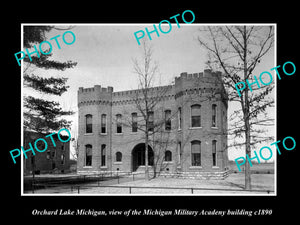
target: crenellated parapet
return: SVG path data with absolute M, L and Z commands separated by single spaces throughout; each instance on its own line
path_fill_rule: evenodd
M 122 105 L 133 104 L 137 101 L 142 101 L 140 100 L 144 99 L 144 94 L 142 89 L 135 89 L 137 90 L 122 91 L 118 92 L 114 92 L 112 96 L 112 105 Z M 175 90 L 173 85 L 169 85 L 167 86 L 162 86 L 149 88 L 147 92 L 148 98 L 151 100 L 155 99 L 159 101 L 162 101 L 174 99 L 174 90 Z
M 153 87 L 149 89 L 147 94 L 149 99 L 156 99 L 160 101 L 164 101 L 179 98 L 183 96 L 198 95 L 203 95 L 207 94 L 220 96 L 224 100 L 226 100 L 227 96 L 223 85 L 221 76 L 221 72 L 210 72 L 212 71 L 207 69 L 202 72 L 189 74 L 185 72 L 181 73 L 179 77 L 175 77 L 175 83 L 176 84 L 172 85 Z M 134 104 L 136 100 L 143 100 L 143 89 L 129 90 L 125 91 L 113 92 L 113 87 L 107 87 L 107 88 L 96 85 L 90 88 L 86 88 L 80 87 L 78 91 L 78 106 L 97 105 L 106 105 L 104 106 L 121 105 Z
M 221 76 L 221 72 L 210 72 L 212 71 L 207 69 L 203 71 L 205 72 L 195 73 L 189 74 L 186 72 L 181 73 L 180 76 L 175 78 L 175 81 L 176 93 L 178 89 L 179 90 L 197 87 L 198 88 L 211 88 L 215 87 L 215 88 L 219 87 L 222 83 Z
M 111 105 L 113 89 L 113 87 L 110 87 L 110 86 L 106 88 L 99 85 L 94 85 L 94 87 L 88 88 L 86 88 L 80 87 L 78 91 L 78 105 L 79 107 L 85 105 L 92 105 L 96 104 L 105 105 Z
M 189 74 L 185 72 L 181 73 L 180 76 L 175 78 L 175 99 L 179 98 L 183 96 L 190 96 L 195 95 L 200 96 L 209 94 L 209 95 L 213 96 L 218 97 L 223 100 L 226 100 L 227 97 L 226 92 L 223 85 L 221 74 L 221 72 L 213 72 L 209 69 L 205 69 L 204 72 L 196 73 Z

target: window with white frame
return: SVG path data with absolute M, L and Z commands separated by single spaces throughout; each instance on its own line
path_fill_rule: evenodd
M 89 144 L 85 146 L 85 166 L 92 166 L 92 145 Z
M 106 146 L 107 145 L 103 144 L 101 146 L 101 166 L 106 166 Z
M 201 142 L 197 140 L 191 142 L 191 154 L 192 166 L 201 166 Z
M 170 131 L 171 129 L 171 110 L 165 110 L 165 129 L 166 131 Z
M 88 114 L 85 116 L 86 122 L 85 120 L 86 124 L 86 133 L 92 133 L 93 132 L 92 129 L 92 115 Z
M 214 140 L 212 142 L 212 162 L 213 166 L 217 166 L 217 142 L 218 141 Z
M 101 132 L 102 134 L 106 134 L 107 129 L 106 126 L 107 122 L 106 121 L 107 117 L 106 114 L 102 114 L 101 117 Z
M 196 105 L 192 105 L 191 108 L 191 127 L 201 127 L 201 106 L 197 104 Z
M 164 161 L 168 162 L 172 161 L 172 152 L 168 150 L 166 150 L 165 153 Z
M 116 151 L 116 162 L 122 162 L 122 153 L 118 151 L 117 153 Z
M 137 130 L 138 127 L 136 126 L 138 126 L 137 121 L 137 113 L 132 113 L 132 132 L 137 132 L 138 128 Z
M 212 106 L 212 127 L 217 127 L 217 106 L 218 105 L 214 104 Z
M 116 117 L 116 133 L 122 133 L 122 115 L 121 114 L 117 114 Z

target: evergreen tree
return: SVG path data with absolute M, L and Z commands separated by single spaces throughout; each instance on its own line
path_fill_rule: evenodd
M 32 62 L 27 55 L 24 59 L 24 71 L 23 69 L 24 86 L 32 89 L 42 94 L 46 94 L 56 96 L 61 96 L 70 87 L 66 86 L 67 78 L 61 77 L 56 77 L 52 76 L 48 78 L 42 77 L 39 73 L 40 69 L 45 70 L 54 70 L 63 71 L 69 68 L 73 68 L 77 63 L 72 61 L 62 62 L 55 61 L 50 59 L 52 54 L 52 53 L 46 55 L 39 53 L 40 57 L 36 55 L 31 55 Z M 58 130 L 63 127 L 70 127 L 71 121 L 61 118 L 62 116 L 73 115 L 73 111 L 64 111 L 60 106 L 59 101 L 52 101 L 39 97 L 27 95 L 29 96 L 24 96 L 24 130 L 33 131 L 41 133 L 45 133 Z M 34 45 L 38 46 L 41 42 L 46 40 L 45 34 L 53 29 L 59 29 L 52 26 L 24 26 L 23 41 L 24 39 L 24 48 L 31 49 Z

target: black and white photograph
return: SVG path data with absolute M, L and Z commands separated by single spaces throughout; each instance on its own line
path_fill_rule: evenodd
M 18 217 L 31 224 L 51 223 L 126 224 L 156 223 L 163 224 L 236 224 L 268 224 L 284 219 L 296 219 L 298 207 L 291 204 L 296 197 L 298 155 L 296 147 L 297 100 L 297 48 L 295 24 L 296 18 L 292 5 L 284 4 L 277 10 L 250 2 L 233 7 L 233 3 L 220 4 L 215 2 L 192 7 L 155 5 L 155 11 L 145 5 L 109 7 L 86 3 L 49 6 L 35 11 L 31 2 L 26 8 L 21 7 L 5 19 L 7 29 L 3 83 L 7 87 L 3 93 L 3 121 L 5 121 L 3 186 L 11 204 L 5 207 L 4 215 L 8 218 Z M 289 16 L 281 14 L 289 8 Z
M 149 24 L 103 24 L 93 25 L 23 24 L 24 45 L 32 55 L 23 59 L 23 125 L 24 143 L 34 143 L 35 148 L 23 156 L 23 194 L 76 195 L 272 195 L 276 194 L 276 164 L 271 151 L 259 149 L 275 141 L 275 77 L 273 82 L 275 62 L 276 24 L 183 24 L 179 26 L 167 23 L 158 25 Z M 34 37 L 48 40 L 39 45 L 40 52 L 34 52 Z M 70 141 L 62 143 L 57 137 L 67 141 L 68 133 L 55 134 L 62 128 L 69 129 Z M 138 39 L 135 33 L 146 33 L 145 37 Z M 234 86 L 239 82 L 243 82 L 245 87 Z M 260 76 L 260 71 L 270 71 Z

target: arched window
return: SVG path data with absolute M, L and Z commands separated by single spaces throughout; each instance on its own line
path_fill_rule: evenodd
M 92 133 L 92 115 L 88 114 L 85 116 L 86 122 L 85 120 L 86 124 L 86 133 Z
M 152 131 L 153 133 L 154 129 L 154 113 L 155 112 L 151 111 L 149 112 L 148 113 L 148 118 L 149 116 L 148 123 L 148 131 Z
M 138 126 L 137 121 L 137 113 L 132 113 L 132 132 L 137 132 L 137 124 Z
M 176 165 L 181 166 L 181 143 L 182 142 L 178 141 L 177 146 L 177 158 L 178 156 L 177 161 L 178 159 L 178 164 Z
M 92 145 L 89 145 L 89 144 L 85 146 L 85 166 L 92 166 Z
M 104 133 L 105 135 L 106 131 L 106 114 L 102 114 L 101 117 L 101 133 Z
M 165 110 L 165 129 L 166 131 L 170 131 L 171 129 L 171 110 Z
M 217 165 L 216 156 L 217 158 L 216 152 L 217 146 L 217 142 L 218 141 L 214 140 L 212 142 L 212 156 L 213 166 L 216 166 Z
M 121 162 L 122 160 L 122 153 L 120 152 L 116 152 L 116 162 Z
M 201 127 L 201 116 L 200 112 L 201 106 L 199 105 L 192 105 L 191 108 L 191 123 L 192 127 Z
M 201 166 L 201 142 L 196 140 L 191 142 L 191 154 L 192 166 Z
M 116 117 L 116 126 L 117 132 L 115 133 L 122 133 L 122 115 L 121 114 L 117 114 Z
M 212 127 L 217 127 L 216 114 L 217 110 L 217 106 L 218 105 L 214 104 L 212 106 Z
M 168 150 L 166 151 L 165 152 L 165 161 L 172 161 L 172 152 Z
M 106 146 L 107 145 L 103 144 L 101 146 L 101 166 L 105 166 L 106 164 Z
M 182 116 L 181 113 L 182 115 L 181 108 L 182 107 L 179 107 L 178 110 L 178 129 L 179 131 L 182 127 Z

